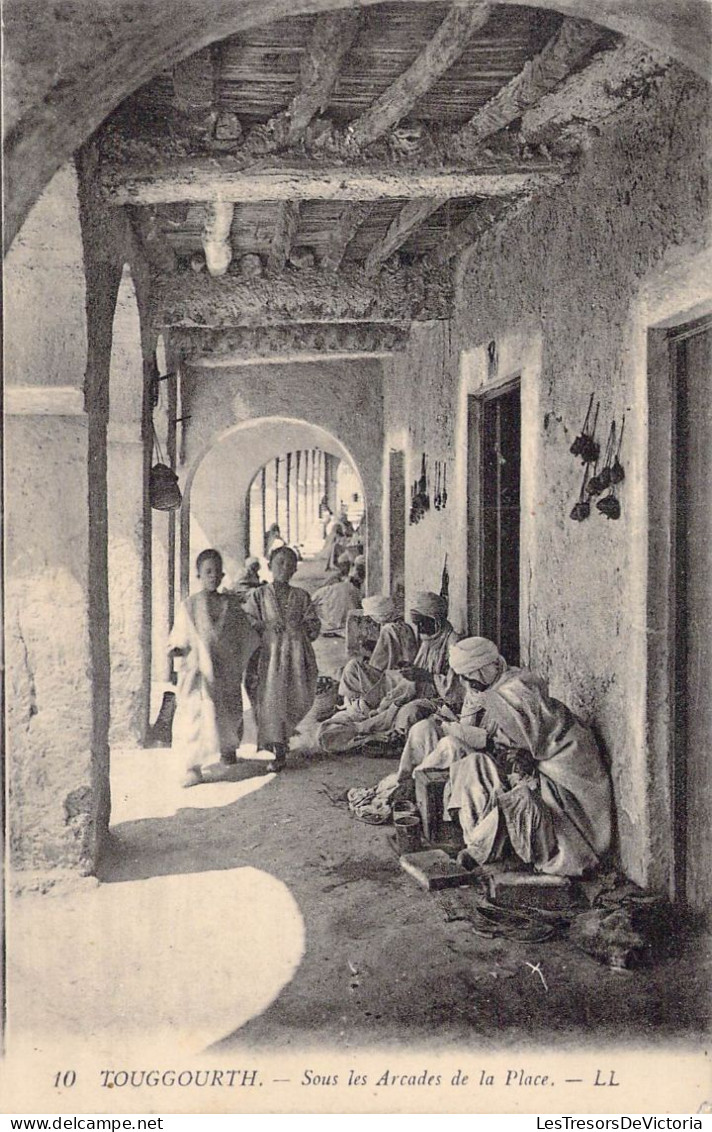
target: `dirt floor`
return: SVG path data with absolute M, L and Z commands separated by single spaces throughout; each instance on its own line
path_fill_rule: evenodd
M 330 800 L 352 785 L 371 784 L 396 767 L 394 763 L 347 756 L 325 758 L 293 755 L 288 770 L 234 803 L 205 809 L 184 808 L 170 818 L 127 822 L 114 828 L 114 851 L 102 878 L 109 883 L 167 874 L 256 866 L 282 881 L 298 904 L 306 932 L 305 953 L 291 981 L 268 1010 L 219 1042 L 217 1048 L 302 1045 L 316 1036 L 334 1048 L 426 1039 L 431 1049 L 476 1040 L 479 1046 L 555 1042 L 616 1040 L 651 1041 L 664 1037 L 701 1035 L 707 1030 L 710 957 L 694 944 L 649 970 L 616 972 L 607 968 L 563 941 L 529 944 L 479 938 L 465 921 L 447 922 L 439 898 L 420 889 L 401 868 L 384 829 L 362 824 Z M 547 987 L 529 965 L 541 967 Z
M 282 881 L 296 901 L 305 927 L 305 953 L 292 979 L 268 1009 L 217 1044 L 219 1048 L 267 1045 L 299 1046 L 315 1036 L 334 1047 L 426 1039 L 431 1048 L 477 1040 L 478 1045 L 521 1045 L 546 1039 L 550 1042 L 631 1040 L 638 1043 L 673 1037 L 699 1037 L 708 1029 L 711 956 L 698 938 L 680 944 L 679 954 L 647 970 L 613 971 L 562 940 L 532 945 L 478 937 L 466 921 L 449 922 L 439 897 L 425 892 L 402 870 L 384 829 L 363 824 L 335 802 L 350 786 L 371 785 L 396 768 L 396 762 L 344 755 L 327 757 L 314 754 L 313 729 L 308 720 L 294 744 L 287 771 L 236 801 L 206 809 L 187 806 L 169 818 L 125 822 L 115 826 L 113 850 L 102 875 L 107 883 L 171 873 L 256 866 Z M 332 673 L 343 655 L 342 641 L 318 641 L 320 671 Z M 295 582 L 313 590 L 320 577 L 313 564 L 303 563 Z M 253 777 L 256 764 L 248 763 L 233 775 Z M 166 758 L 163 753 L 146 754 L 146 758 Z M 544 980 L 532 968 L 540 964 Z
M 272 775 L 247 738 L 242 760 L 225 780 L 182 791 L 180 754 L 163 749 L 112 753 L 112 832 L 98 887 L 76 894 L 22 897 L 13 916 L 15 938 L 10 940 L 14 1026 L 30 1034 L 85 1032 L 89 1018 L 98 1044 L 121 1028 L 180 1031 L 221 1052 L 323 1043 L 334 1049 L 425 1043 L 431 1051 L 466 1045 L 480 1048 L 629 1041 L 637 1045 L 677 1039 L 698 1046 L 708 1027 L 710 956 L 699 937 L 679 939 L 678 954 L 644 970 L 612 971 L 562 939 L 533 945 L 479 937 L 465 920 L 448 921 L 442 899 L 421 889 L 402 869 L 384 828 L 359 823 L 338 800 L 350 786 L 371 785 L 396 768 L 394 761 L 314 754 L 314 727 L 307 721 L 293 745 L 286 771 Z M 318 641 L 321 671 L 333 671 L 343 653 L 343 642 Z M 307 569 L 300 577 L 313 588 L 315 578 Z

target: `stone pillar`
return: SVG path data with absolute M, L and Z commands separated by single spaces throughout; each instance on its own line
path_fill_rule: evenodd
M 89 519 L 87 509 L 88 422 L 79 388 L 9 387 L 6 394 L 5 448 L 6 454 L 6 580 L 7 741 L 8 759 L 10 859 L 13 867 L 34 870 L 65 868 L 85 874 L 92 870 L 96 850 L 92 815 L 92 663 L 89 638 Z M 8 330 L 19 329 L 14 319 L 8 321 Z
M 106 432 L 108 416 L 108 367 L 113 311 L 120 275 L 112 266 L 85 285 L 77 180 L 74 169 L 66 166 L 57 174 L 29 216 L 6 260 L 6 547 L 7 715 L 10 857 L 15 869 L 91 873 L 95 867 L 109 818 L 108 734 L 109 651 L 106 558 Z M 85 381 L 87 413 L 80 389 Z
M 111 706 L 110 743 L 134 748 L 143 742 L 150 678 L 143 643 L 144 602 L 143 598 L 144 520 L 144 457 L 142 437 L 143 366 L 139 312 L 131 274 L 127 266 L 123 272 L 114 316 L 111 354 L 108 447 L 109 542 L 108 553 L 111 665 Z M 158 648 L 156 640 L 153 651 L 157 662 L 165 651 Z M 156 678 L 167 679 L 164 665 Z M 164 628 L 156 617 L 156 630 Z
M 286 519 L 286 530 L 284 534 L 285 541 L 290 544 L 294 541 L 293 524 L 293 513 L 292 509 L 293 493 L 292 481 L 293 477 L 292 456 L 292 452 L 286 454 L 285 465 L 285 493 L 286 505 L 285 509 Z
M 304 527 L 302 507 L 302 453 L 299 449 L 294 456 L 294 510 L 295 542 L 298 544 L 304 541 Z

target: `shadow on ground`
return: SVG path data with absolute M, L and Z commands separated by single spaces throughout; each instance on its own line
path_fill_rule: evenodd
M 235 769 L 233 781 L 184 792 L 185 804 L 171 816 L 124 822 L 115 827 L 101 874 L 105 883 L 120 883 L 150 877 L 249 867 L 263 870 L 284 883 L 298 905 L 306 927 L 306 953 L 291 982 L 267 1010 L 213 1047 L 225 1051 L 244 1046 L 303 1045 L 316 1042 L 343 1047 L 426 1041 L 431 1049 L 477 1042 L 479 1047 L 547 1043 L 647 1042 L 677 1037 L 696 1040 L 706 1031 L 710 960 L 698 940 L 688 943 L 679 955 L 649 970 L 615 973 L 561 940 L 533 945 L 477 937 L 465 921 L 446 922 L 439 900 L 423 891 L 403 872 L 382 828 L 361 824 L 335 801 L 352 785 L 372 784 L 395 768 L 395 763 L 358 756 L 311 759 L 303 752 L 282 775 L 252 777 L 253 763 Z M 236 781 L 250 790 L 227 804 L 198 805 L 200 790 L 233 791 Z M 541 964 L 548 990 L 529 965 Z M 162 758 L 167 752 L 146 752 L 146 758 Z

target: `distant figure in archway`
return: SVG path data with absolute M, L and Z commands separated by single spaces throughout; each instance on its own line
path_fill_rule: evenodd
M 255 590 L 247 599 L 244 609 L 261 639 L 257 666 L 255 686 L 248 689 L 257 719 L 259 748 L 272 751 L 276 755 L 271 769 L 278 771 L 284 767 L 290 740 L 297 726 L 311 708 L 316 691 L 317 665 L 312 643 L 319 635 L 321 625 L 308 593 L 289 584 L 297 568 L 297 556 L 291 548 L 283 546 L 273 549 L 269 562 L 274 581 Z
M 250 595 L 253 590 L 264 584 L 260 578 L 260 568 L 261 564 L 259 559 L 255 556 L 246 558 L 243 569 L 238 576 L 232 588 L 232 592 L 235 593 L 243 604 Z
M 332 521 L 327 529 L 326 541 L 319 557 L 325 560 L 327 570 L 335 569 L 338 561 L 354 532 L 354 528 L 343 511 L 337 519 Z
M 264 557 L 269 560 L 273 550 L 286 544 L 281 535 L 279 525 L 275 522 L 269 527 L 264 536 Z

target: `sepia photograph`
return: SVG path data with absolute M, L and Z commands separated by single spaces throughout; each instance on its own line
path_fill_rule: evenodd
M 4 786 L 3 1021 L 0 1106 L 3 1113 L 678 1113 L 712 1113 L 709 1055 L 712 882 L 712 232 L 710 224 L 712 0 L 3 0 L 3 682 Z

